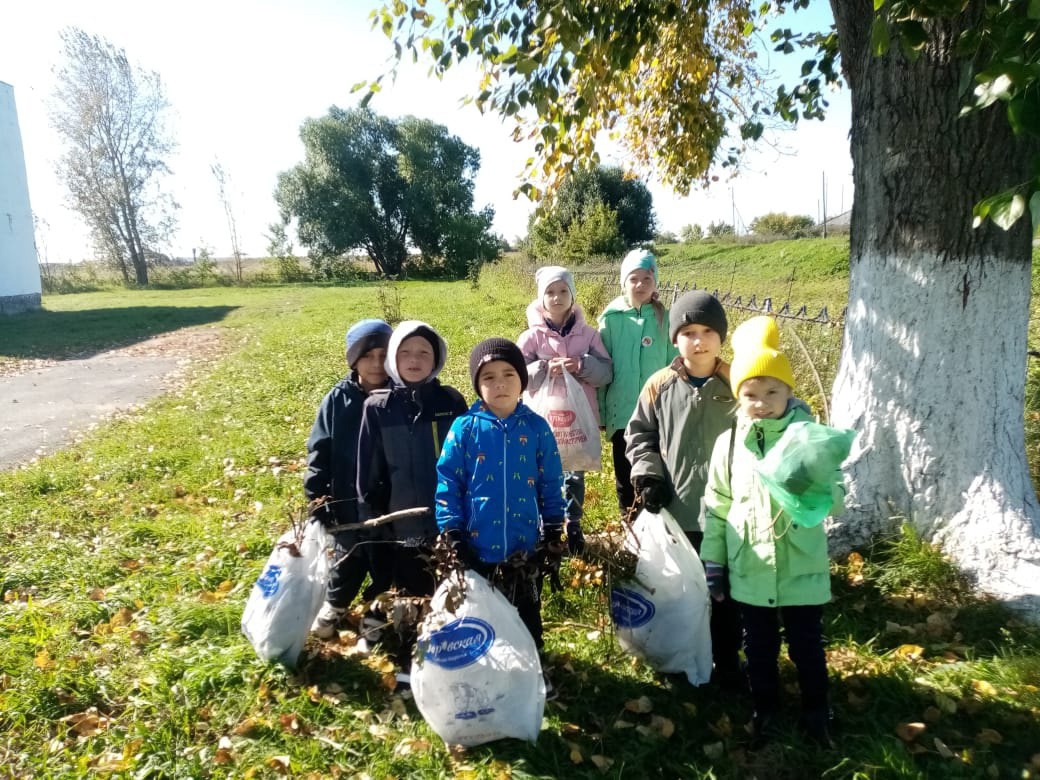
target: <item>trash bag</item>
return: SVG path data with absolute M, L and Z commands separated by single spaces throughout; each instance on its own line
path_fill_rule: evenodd
M 279 662 L 291 668 L 295 666 L 306 641 L 310 628 L 323 602 L 329 568 L 328 552 L 329 538 L 322 524 L 312 518 L 301 531 L 293 528 L 280 538 L 252 589 L 241 620 L 241 628 L 260 658 Z
M 839 429 L 813 422 L 792 422 L 766 455 L 756 463 L 756 470 L 772 498 L 788 515 L 794 524 L 804 527 L 812 527 L 822 522 L 832 508 L 833 497 L 832 488 L 840 478 L 840 465 L 848 456 L 856 434 L 854 430 Z
M 598 471 L 601 467 L 601 444 L 597 420 L 587 397 L 578 380 L 565 370 L 561 375 L 551 377 L 544 382 L 536 392 L 525 396 L 526 404 L 549 423 L 557 442 L 564 471 Z
M 417 707 L 432 729 L 448 744 L 456 744 L 468 747 L 507 737 L 536 742 L 541 725 L 546 694 L 537 647 L 514 606 L 482 577 L 470 569 L 464 573 L 465 598 L 453 612 L 448 608 L 451 602 L 457 600 L 459 583 L 451 577 L 439 586 L 431 601 L 431 611 L 422 625 L 410 676 L 412 690 Z
M 654 515 L 644 509 L 635 520 L 626 539 L 626 546 L 639 556 L 634 579 L 618 583 L 611 591 L 611 614 L 621 648 L 642 659 L 660 673 L 685 673 L 692 686 L 709 682 L 712 670 L 712 649 L 710 631 L 710 599 L 702 562 L 678 523 L 665 509 Z

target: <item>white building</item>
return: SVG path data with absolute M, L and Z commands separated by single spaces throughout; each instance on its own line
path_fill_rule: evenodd
M 41 289 L 40 272 L 35 245 L 33 219 L 30 204 L 24 156 L 12 86 L 0 80 L 0 314 L 9 314 L 41 307 Z

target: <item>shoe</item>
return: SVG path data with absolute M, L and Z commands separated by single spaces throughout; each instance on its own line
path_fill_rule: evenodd
M 558 698 L 559 693 L 553 684 L 547 673 L 543 672 L 543 679 L 545 687 L 545 697 L 546 701 L 552 701 Z
M 748 694 L 750 690 L 746 674 L 740 666 L 724 666 L 715 665 L 710 680 L 710 684 L 719 688 L 724 692 L 734 694 Z
M 362 620 L 358 632 L 361 637 L 367 640 L 368 644 L 376 644 L 381 638 L 387 622 L 371 615 L 366 615 Z
M 804 711 L 800 720 L 800 726 L 808 738 L 818 746 L 824 749 L 832 749 L 836 746 L 831 736 L 832 716 L 829 709 Z
M 393 692 L 400 694 L 410 693 L 411 689 L 410 682 L 410 674 L 403 672 L 397 672 L 395 676 L 396 680 L 396 685 Z
M 336 607 L 326 601 L 321 610 L 320 610 L 311 627 L 311 631 L 317 636 L 322 639 L 330 639 L 337 634 L 337 625 L 347 610 L 344 608 Z
M 755 750 L 764 746 L 779 734 L 779 725 L 774 712 L 770 711 L 755 712 L 751 722 L 747 728 L 751 736 L 750 749 Z

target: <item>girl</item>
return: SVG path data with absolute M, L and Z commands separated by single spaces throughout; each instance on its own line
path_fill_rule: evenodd
M 529 377 L 529 392 L 536 392 L 548 378 L 567 372 L 573 375 L 580 383 L 594 415 L 599 420 L 596 390 L 612 380 L 612 363 L 598 331 L 586 323 L 581 307 L 576 302 L 573 276 L 567 269 L 559 266 L 547 266 L 537 270 L 535 274 L 539 297 L 527 307 L 528 329 L 519 336 L 517 343 L 524 357 Z M 564 472 L 564 497 L 566 504 L 566 532 L 570 554 L 578 554 L 585 543 L 581 526 L 585 489 L 583 471 Z
M 669 337 L 667 312 L 657 297 L 658 268 L 656 257 L 648 250 L 634 249 L 623 259 L 619 278 L 624 293 L 609 304 L 599 318 L 599 330 L 604 345 L 613 362 L 613 381 L 598 390 L 601 421 L 611 440 L 617 497 L 622 516 L 634 504 L 635 494 L 631 481 L 631 465 L 625 455 L 625 429 L 635 409 L 641 389 L 651 375 L 671 362 L 678 354 Z

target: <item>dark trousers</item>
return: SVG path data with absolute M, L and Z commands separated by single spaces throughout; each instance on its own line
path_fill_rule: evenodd
M 619 505 L 622 515 L 626 514 L 635 501 L 635 493 L 631 480 L 631 464 L 625 456 L 626 445 L 624 435 L 624 429 L 618 429 L 611 434 L 612 456 L 615 475 L 615 486 Z
M 369 553 L 371 547 L 357 531 L 345 531 L 334 534 L 333 566 L 330 571 L 326 597 L 327 602 L 336 608 L 348 608 L 357 597 L 366 576 L 370 574 L 372 569 Z M 364 592 L 365 601 L 373 598 L 379 591 L 374 590 L 376 578 L 373 572 L 373 583 Z
M 828 704 L 828 678 L 822 631 L 822 607 L 818 605 L 794 606 L 775 608 L 753 606 L 739 602 L 744 628 L 748 677 L 756 712 L 760 714 L 775 712 L 779 706 L 780 688 L 778 661 L 781 644 L 781 621 L 790 657 L 797 670 L 804 712 L 826 711 Z
M 541 599 L 542 577 L 525 568 L 505 567 L 499 570 L 499 565 L 481 562 L 473 566 L 475 571 L 493 584 L 517 610 L 522 621 L 534 640 L 538 650 L 541 651 L 544 645 L 541 609 Z
M 712 653 L 714 666 L 717 676 L 733 678 L 741 673 L 739 655 L 743 631 L 740 610 L 736 602 L 727 596 L 722 602 L 711 600 L 710 630 L 712 643 Z M 689 531 L 685 533 L 699 556 L 704 533 L 697 531 Z
M 387 546 L 391 549 L 392 573 L 392 582 L 399 595 L 418 597 L 428 597 L 433 595 L 435 588 L 435 580 L 428 564 L 430 549 L 424 546 L 405 546 L 397 544 Z M 405 673 L 410 671 L 413 653 L 418 636 L 417 626 L 402 626 L 398 631 L 400 645 L 396 659 L 399 666 Z
M 564 494 L 566 521 L 580 522 L 583 516 L 583 507 L 585 500 L 585 471 L 564 471 Z

